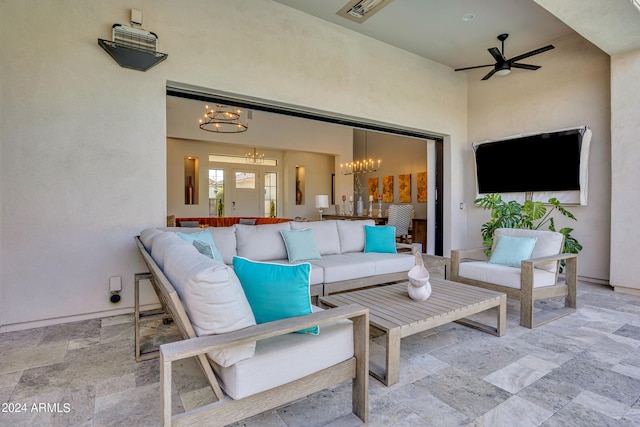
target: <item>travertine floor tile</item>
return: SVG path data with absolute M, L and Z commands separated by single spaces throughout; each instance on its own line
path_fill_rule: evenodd
M 527 426 L 535 426 L 539 425 L 549 418 L 554 413 L 517 396 L 512 397 L 476 419 L 471 425 L 475 427 L 483 427 L 506 426 L 512 427 Z
M 640 426 L 640 297 L 615 293 L 607 286 L 579 283 L 577 312 L 532 330 L 519 326 L 519 303 L 508 299 L 507 334 L 499 338 L 453 323 L 402 340 L 400 383 L 388 388 L 370 376 L 369 425 L 382 427 L 539 425 L 546 426 Z M 160 420 L 159 359 L 136 363 L 134 358 L 133 315 L 123 315 L 0 334 L 0 402 L 27 405 L 25 412 L 0 413 L 0 426 L 128 426 L 158 426 Z M 359 424 L 351 414 L 351 384 L 343 384 L 241 422 L 235 426 L 284 427 L 302 426 L 351 427 Z M 173 364 L 172 406 L 175 411 L 213 400 L 213 395 L 196 361 L 189 359 Z M 154 320 L 143 324 L 143 348 L 153 349 L 162 343 L 177 340 L 175 324 Z M 378 336 L 371 341 L 371 359 L 381 361 L 384 350 L 382 337 Z M 535 311 L 546 310 L 559 302 L 536 304 Z M 483 321 L 493 320 L 493 313 L 481 314 Z M 39 404 L 44 404 L 42 412 L 37 410 Z M 66 413 L 64 403 L 70 406 Z

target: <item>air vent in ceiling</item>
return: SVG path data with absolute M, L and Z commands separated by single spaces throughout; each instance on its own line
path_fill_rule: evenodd
M 357 23 L 362 23 L 370 17 L 389 4 L 392 0 L 351 0 L 342 8 L 336 14 Z

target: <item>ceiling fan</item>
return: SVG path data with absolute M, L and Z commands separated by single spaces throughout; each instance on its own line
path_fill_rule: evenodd
M 532 56 L 533 56 L 555 48 L 552 44 L 517 56 L 507 60 L 504 55 L 504 41 L 508 38 L 508 34 L 504 33 L 497 36 L 497 38 L 502 44 L 502 52 L 496 46 L 488 49 L 489 53 L 493 56 L 496 61 L 496 64 L 491 64 L 469 67 L 455 69 L 455 71 L 460 71 L 486 67 L 492 66 L 495 68 L 484 76 L 481 80 L 487 80 L 495 74 L 500 75 L 505 75 L 510 73 L 512 67 L 530 70 L 537 70 L 541 66 L 519 63 L 515 62 Z

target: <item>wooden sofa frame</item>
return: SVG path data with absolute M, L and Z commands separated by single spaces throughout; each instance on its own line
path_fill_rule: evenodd
M 509 287 L 462 277 L 459 274 L 459 266 L 464 259 L 479 260 L 487 260 L 485 253 L 490 247 L 479 247 L 479 248 L 455 250 L 451 250 L 451 276 L 448 280 L 480 287 L 487 289 L 506 293 L 509 298 L 520 300 L 520 325 L 531 329 L 577 311 L 576 310 L 577 286 L 577 254 L 563 253 L 556 255 L 526 260 L 521 261 L 521 285 L 519 289 Z M 555 276 L 555 285 L 546 287 L 534 288 L 534 268 L 537 264 L 541 264 L 550 261 L 555 261 L 557 265 Z M 534 319 L 534 301 L 558 296 L 565 296 L 565 306 L 539 315 Z M 561 259 L 566 261 L 564 272 L 565 276 L 565 283 L 558 285 L 558 273 Z
M 333 385 L 352 380 L 352 412 L 366 425 L 368 418 L 369 327 L 369 310 L 359 305 L 352 305 L 254 326 L 230 333 L 209 336 L 197 337 L 177 293 L 162 271 L 146 250 L 138 237 L 134 238 L 150 273 L 141 273 L 141 277 L 150 280 L 164 310 L 175 322 L 184 340 L 161 345 L 159 350 L 160 362 L 160 381 L 162 417 L 161 422 L 163 426 L 226 425 L 284 405 Z M 205 353 L 229 346 L 252 342 L 314 326 L 334 322 L 342 319 L 349 319 L 353 322 L 354 356 L 346 361 L 292 382 L 239 400 L 225 396 Z M 216 397 L 216 402 L 178 414 L 172 414 L 172 389 L 172 362 L 195 356 Z M 138 318 L 136 316 L 136 343 L 139 343 L 140 334 Z M 139 313 L 138 305 L 135 313 Z

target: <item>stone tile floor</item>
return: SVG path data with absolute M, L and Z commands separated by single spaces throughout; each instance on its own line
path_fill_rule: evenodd
M 577 313 L 532 330 L 519 327 L 519 310 L 515 301 L 509 301 L 507 334 L 499 338 L 456 324 L 445 325 L 429 332 L 402 339 L 401 382 L 389 388 L 370 377 L 370 426 L 623 426 L 640 425 L 640 297 L 614 293 L 610 287 L 580 282 Z M 159 371 L 157 359 L 136 363 L 134 358 L 133 315 L 118 316 L 0 334 L 0 426 L 159 426 Z M 242 426 L 350 426 L 358 424 L 350 415 L 350 385 L 346 384 L 314 394 L 287 406 L 238 423 Z M 195 362 L 187 361 L 174 368 L 174 409 L 178 411 L 212 401 L 212 396 Z M 161 323 L 148 322 L 145 333 L 170 339 L 174 329 Z M 372 338 L 371 360 L 382 357 L 380 338 Z

